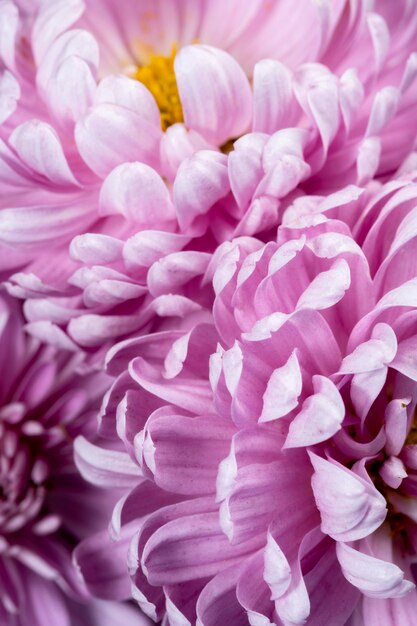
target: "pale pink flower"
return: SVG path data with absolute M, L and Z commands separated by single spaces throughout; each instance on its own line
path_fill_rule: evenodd
M 16 305 L 0 297 L 0 365 L 1 369 L 0 394 L 0 623 L 4 626 L 113 626 L 126 620 L 129 625 L 145 624 L 139 612 L 128 606 L 91 600 L 72 563 L 71 553 L 77 541 L 103 527 L 102 518 L 108 515 L 117 497 L 117 493 L 100 492 L 83 481 L 76 471 L 73 460 L 72 440 L 80 434 L 92 436 L 96 428 L 96 404 L 109 383 L 102 373 L 84 375 L 75 373 L 81 358 L 41 346 L 35 338 L 24 335 L 22 316 Z
M 124 341 L 108 352 L 107 370 L 116 378 L 103 406 L 100 421 L 100 435 L 123 442 L 126 452 L 119 455 L 117 468 L 105 449 L 80 437 L 75 444 L 76 462 L 84 477 L 98 485 L 124 486 L 129 475 L 132 485 L 116 507 L 109 526 L 115 549 L 124 550 L 133 583 L 132 594 L 146 614 L 165 625 L 194 624 L 209 626 L 256 624 L 334 626 L 413 626 L 417 607 L 415 572 L 417 562 L 416 489 L 417 318 L 416 213 L 417 186 L 412 176 L 364 191 L 349 188 L 324 200 L 312 197 L 303 219 L 278 229 L 278 240 L 263 244 L 255 239 L 243 237 L 222 245 L 208 268 L 216 294 L 212 323 L 199 324 L 190 331 L 170 330 Z M 76 558 L 88 586 L 104 597 L 112 597 L 97 573 L 112 554 L 103 536 L 89 538 L 77 548 Z M 350 230 L 347 223 L 352 213 L 361 215 Z
M 393 11 L 390 2 L 292 0 L 242 2 L 168 0 L 159 4 L 150 1 L 72 0 L 32 2 L 1 0 L 0 11 L 5 33 L 0 50 L 4 69 L 1 80 L 2 112 L 0 164 L 0 256 L 2 269 L 22 268 L 7 285 L 12 294 L 30 300 L 26 308 L 31 331 L 49 342 L 75 349 L 78 343 L 89 349 L 135 332 L 164 327 L 166 317 L 184 318 L 195 305 L 208 256 L 219 242 L 243 235 L 266 234 L 280 222 L 284 210 L 298 194 L 326 193 L 350 182 L 365 184 L 371 177 L 395 171 L 413 147 L 416 131 L 414 79 L 417 65 L 414 49 L 417 29 L 416 1 L 398 0 Z

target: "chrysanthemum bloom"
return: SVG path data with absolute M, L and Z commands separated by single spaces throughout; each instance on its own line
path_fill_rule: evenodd
M 99 530 L 115 501 L 115 494 L 99 492 L 81 479 L 74 465 L 72 446 L 73 439 L 80 434 L 93 434 L 96 425 L 95 408 L 108 383 L 102 374 L 78 375 L 74 373 L 78 358 L 40 346 L 38 340 L 25 336 L 19 310 L 0 298 L 0 355 L 1 373 L 0 392 L 0 623 L 4 626 L 113 626 L 126 622 L 130 625 L 147 623 L 132 607 L 90 600 L 72 565 L 71 552 L 77 540 Z
M 124 441 L 126 452 L 118 456 L 118 470 L 105 450 L 80 438 L 75 442 L 77 465 L 86 477 L 100 485 L 133 483 L 115 509 L 110 526 L 115 550 L 125 547 L 135 598 L 146 613 L 167 625 L 250 625 L 414 626 L 417 603 L 413 571 L 417 563 L 416 486 L 417 320 L 416 214 L 417 184 L 403 179 L 384 186 L 359 210 L 363 217 L 355 223 L 354 235 L 340 217 L 357 209 L 351 188 L 335 195 L 297 224 L 278 229 L 278 242 L 263 243 L 246 237 L 225 245 L 214 264 L 214 324 L 199 325 L 190 332 L 172 331 L 126 340 L 108 354 L 108 371 L 116 377 L 101 414 L 101 434 Z M 102 537 L 88 539 L 77 548 L 77 560 L 88 585 L 107 598 L 109 593 L 98 577 L 99 564 L 111 554 Z M 136 479 L 138 465 L 144 478 Z M 337 219 L 325 219 L 330 210 Z
M 25 308 L 32 332 L 51 342 L 74 347 L 75 343 L 93 347 L 148 327 L 158 315 L 183 317 L 199 294 L 198 281 L 205 270 L 207 257 L 217 243 L 238 235 L 252 235 L 275 227 L 293 194 L 334 189 L 349 181 L 364 183 L 374 175 L 394 171 L 412 147 L 416 130 L 412 84 L 417 66 L 414 51 L 417 28 L 416 1 L 407 1 L 370 3 L 267 0 L 245 3 L 216 0 L 181 2 L 88 0 L 84 5 L 80 0 L 26 3 L 2 0 L 0 6 L 3 35 L 0 55 L 7 69 L 2 73 L 1 186 L 0 237 L 3 267 L 23 266 L 24 272 L 14 273 L 9 288 L 14 295 L 32 299 Z M 84 264 L 77 272 L 68 255 L 68 244 L 77 234 L 71 248 L 72 258 Z

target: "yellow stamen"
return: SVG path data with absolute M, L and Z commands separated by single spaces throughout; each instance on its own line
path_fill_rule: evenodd
M 177 50 L 174 44 L 170 56 L 150 54 L 149 64 L 138 67 L 132 77 L 141 82 L 147 87 L 154 97 L 159 108 L 160 112 L 162 129 L 165 130 L 174 123 L 183 122 L 183 113 L 174 70 L 174 61 Z
M 234 141 L 237 139 L 230 139 L 220 147 L 221 152 L 222 152 L 227 155 L 234 150 Z
M 413 416 L 413 420 L 404 445 L 416 445 L 417 443 L 417 409 L 415 409 Z M 404 409 L 407 405 L 403 403 L 402 405 Z
M 407 436 L 405 443 L 405 445 L 416 445 L 417 443 L 417 426 L 414 422 Z

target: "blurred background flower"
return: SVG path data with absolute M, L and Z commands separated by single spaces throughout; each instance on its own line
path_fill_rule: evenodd
M 73 461 L 73 439 L 80 434 L 92 436 L 96 429 L 96 414 L 100 399 L 108 385 L 107 377 L 101 373 L 77 374 L 77 368 L 82 366 L 81 359 L 66 352 L 58 352 L 54 348 L 41 346 L 37 340 L 25 334 L 20 309 L 7 298 L 1 296 L 0 305 L 0 458 L 0 622 L 6 626 L 97 626 L 121 624 L 124 620 L 133 625 L 146 623 L 132 606 L 92 601 L 72 564 L 71 553 L 78 540 L 103 527 L 117 496 L 90 487 L 78 474 Z

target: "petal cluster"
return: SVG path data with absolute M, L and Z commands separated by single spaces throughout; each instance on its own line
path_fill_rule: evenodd
M 35 335 L 63 348 L 92 350 L 115 339 L 164 327 L 167 318 L 181 319 L 192 306 L 189 297 L 197 299 L 207 260 L 218 244 L 237 236 L 258 235 L 266 242 L 295 196 L 334 192 L 349 183 L 365 184 L 374 176 L 393 172 L 411 151 L 416 137 L 414 80 L 417 67 L 414 48 L 417 25 L 415 3 L 399 1 L 395 14 L 379 1 L 372 12 L 367 3 L 298 1 L 296 10 L 288 0 L 272 3 L 261 1 L 239 9 L 239 19 L 234 18 L 234 2 L 226 10 L 221 2 L 167 3 L 153 8 L 146 3 L 96 1 L 44 2 L 29 10 L 24 3 L 3 0 L 0 8 L 6 34 L 0 53 L 4 67 L 2 74 L 1 176 L 0 245 L 2 264 L 10 275 L 9 292 L 27 301 L 25 312 Z M 175 88 L 183 119 L 167 127 L 153 79 Z M 172 63 L 157 61 L 174 55 Z
M 132 593 L 144 612 L 156 621 L 220 626 L 227 615 L 230 623 L 321 624 L 331 617 L 332 626 L 354 623 L 372 624 L 392 605 L 405 612 L 416 603 L 413 569 L 416 551 L 415 496 L 415 409 L 417 398 L 415 359 L 417 286 L 411 223 L 415 209 L 416 185 L 411 177 L 375 189 L 371 197 L 351 200 L 351 189 L 324 201 L 309 199 L 315 210 L 300 216 L 298 225 L 279 227 L 277 240 L 266 244 L 246 236 L 222 245 L 211 265 L 215 295 L 212 320 L 197 324 L 190 330 L 167 330 L 119 343 L 107 355 L 107 371 L 115 378 L 101 413 L 100 433 L 111 440 L 122 440 L 131 475 L 138 466 L 142 477 L 114 509 L 110 528 L 117 545 L 124 547 L 133 585 Z M 106 468 L 106 480 L 121 484 L 123 477 L 98 445 L 94 455 L 87 454 L 85 439 L 76 441 L 76 461 L 84 476 L 93 475 L 98 457 Z M 88 585 L 96 584 L 89 560 L 91 538 L 78 547 L 76 557 Z M 360 208 L 362 217 L 351 232 L 348 222 L 352 212 Z M 97 545 L 96 559 L 102 560 L 105 548 Z M 112 597 L 108 589 L 100 588 L 101 597 Z

